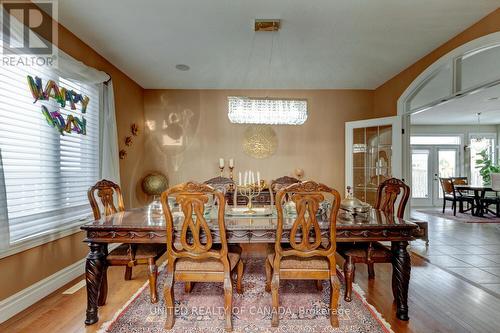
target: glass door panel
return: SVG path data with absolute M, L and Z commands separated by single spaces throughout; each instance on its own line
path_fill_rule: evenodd
M 412 192 L 411 190 L 412 205 L 417 207 L 422 206 L 438 206 L 442 205 L 443 195 L 439 178 L 446 178 L 459 176 L 459 153 L 460 151 L 459 146 L 449 147 L 451 146 L 421 146 L 420 145 L 412 147 Z
M 391 167 L 392 147 L 391 143 L 392 137 L 392 126 L 386 125 L 384 126 L 374 126 L 362 128 L 357 128 L 353 130 L 353 143 L 352 150 L 353 168 L 352 172 L 353 176 L 354 192 L 354 196 L 361 200 L 374 205 L 376 200 L 376 193 L 379 183 L 391 176 Z
M 345 174 L 346 178 L 345 185 L 353 187 L 353 193 L 356 198 L 374 205 L 376 200 L 376 194 L 379 184 L 384 180 L 391 177 L 401 177 L 402 161 L 401 154 L 402 133 L 401 128 L 402 120 L 400 116 L 390 117 L 371 119 L 350 122 L 346 122 L 346 148 L 345 163 L 346 161 Z
M 455 177 L 459 175 L 458 168 L 459 170 L 458 161 L 459 147 L 451 148 L 446 148 L 436 147 L 437 155 L 437 170 L 435 170 L 435 175 L 437 175 L 434 180 L 436 190 L 434 198 L 435 198 L 434 203 L 435 206 L 441 204 L 443 197 L 443 193 L 441 185 L 439 178 L 446 178 Z
M 425 204 L 421 201 L 427 201 L 426 203 L 429 204 L 429 200 L 431 197 L 431 192 L 429 179 L 430 179 L 430 149 L 413 149 L 412 152 L 412 199 L 418 199 L 421 204 Z

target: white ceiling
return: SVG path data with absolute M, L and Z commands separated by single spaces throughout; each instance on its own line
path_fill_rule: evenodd
M 339 88 L 374 89 L 429 52 L 500 6 L 500 0 L 310 0 L 147 0 L 59 0 L 59 21 L 66 27 L 145 88 L 241 88 L 326 89 Z M 282 20 L 282 29 L 277 33 L 254 33 L 252 21 L 256 18 L 278 18 Z M 174 68 L 176 64 L 187 64 L 192 68 L 185 73 Z
M 467 95 L 453 100 L 449 102 L 432 108 L 426 111 L 411 116 L 411 125 L 476 125 L 478 122 L 477 112 L 481 112 L 480 121 L 481 124 L 500 124 L 500 85 L 492 87 L 471 95 Z M 499 98 L 494 100 L 489 100 L 492 98 Z

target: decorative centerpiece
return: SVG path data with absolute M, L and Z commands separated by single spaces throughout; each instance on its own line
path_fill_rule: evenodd
M 163 191 L 165 191 L 168 187 L 168 181 L 167 177 L 163 174 L 158 172 L 154 172 L 150 174 L 143 178 L 142 184 L 142 188 L 145 193 L 153 197 L 153 199 L 149 206 L 149 212 L 152 212 L 162 214 L 163 212 L 161 203 L 159 197 Z
M 256 212 L 253 208 L 253 198 L 257 197 L 260 193 L 262 189 L 260 178 L 260 172 L 257 172 L 257 182 L 255 182 L 255 175 L 253 171 L 245 171 L 243 180 L 241 172 L 239 174 L 239 183 L 237 186 L 237 190 L 239 194 L 247 198 L 248 200 L 247 206 L 247 210 L 242 213 L 247 214 L 256 214 Z
M 344 216 L 351 220 L 357 217 L 357 216 L 364 217 L 370 212 L 371 207 L 369 204 L 358 199 L 353 196 L 351 187 L 348 185 L 346 192 L 346 197 L 342 200 L 340 204 L 340 208 L 345 212 Z

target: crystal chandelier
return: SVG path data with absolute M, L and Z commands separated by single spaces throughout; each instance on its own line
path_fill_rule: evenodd
M 307 100 L 303 99 L 289 99 L 267 98 L 254 98 L 248 97 L 228 96 L 228 117 L 231 123 L 246 124 L 258 124 L 281 125 L 302 125 L 307 119 Z
M 477 128 L 478 133 L 481 133 L 481 112 L 479 112 L 475 115 L 477 115 L 477 119 L 478 123 L 477 127 L 478 129 Z M 481 136 L 476 139 L 477 142 L 482 142 L 483 138 L 483 136 L 482 138 Z

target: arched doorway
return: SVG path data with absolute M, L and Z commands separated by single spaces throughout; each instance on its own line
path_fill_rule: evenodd
M 398 116 L 402 116 L 402 124 L 404 132 L 402 155 L 402 170 L 403 178 L 411 185 L 412 176 L 410 142 L 411 133 L 410 124 L 410 116 L 450 102 L 495 86 L 500 86 L 500 31 L 479 38 L 460 46 L 442 57 L 427 68 L 412 82 L 398 100 L 397 106 Z

